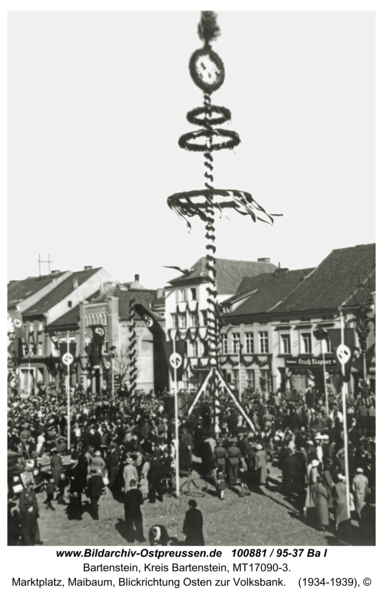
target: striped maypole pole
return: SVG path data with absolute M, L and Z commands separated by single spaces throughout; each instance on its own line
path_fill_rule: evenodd
M 137 373 L 138 375 L 137 366 L 137 350 L 136 348 L 137 344 L 135 328 L 134 313 L 134 307 L 135 299 L 131 298 L 130 302 L 129 323 L 129 346 L 128 350 L 129 362 L 129 373 L 130 393 L 130 397 L 134 397 L 136 387 Z

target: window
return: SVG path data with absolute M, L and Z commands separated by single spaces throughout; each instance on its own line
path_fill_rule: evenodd
M 197 327 L 198 325 L 198 317 L 197 313 L 192 313 L 190 316 L 191 326 L 193 327 Z
M 246 353 L 249 354 L 253 354 L 254 352 L 254 336 L 252 332 L 247 332 L 249 333 L 245 333 L 245 343 Z
M 228 339 L 227 334 L 221 334 L 221 350 L 222 354 L 227 354 L 228 352 Z
M 38 355 L 41 356 L 43 355 L 43 344 L 44 343 L 40 342 L 38 344 Z
M 179 315 L 179 327 L 182 328 L 186 328 L 186 312 L 180 312 Z
M 72 301 L 68 301 L 68 308 L 72 308 Z
M 196 341 L 192 341 L 189 345 L 189 356 L 193 357 L 197 357 L 198 355 L 198 345 Z
M 179 289 L 178 292 L 178 300 L 179 302 L 186 301 L 186 289 Z
M 248 369 L 246 370 L 247 382 L 247 386 L 250 388 L 254 389 L 255 387 L 255 370 L 253 369 Z
M 178 325 L 177 315 L 176 313 L 172 313 L 171 315 L 172 319 L 172 328 L 177 329 Z
M 280 350 L 281 354 L 291 354 L 290 334 L 281 334 L 280 339 Z
M 331 342 L 329 338 L 328 338 L 321 340 L 321 352 L 326 353 L 331 353 Z
M 190 296 L 191 300 L 197 300 L 197 288 L 191 288 L 190 291 Z
M 269 351 L 268 332 L 264 331 L 260 332 L 259 333 L 259 345 L 260 353 L 268 353 Z
M 301 333 L 301 353 L 306 354 L 310 354 L 312 353 L 311 334 L 312 333 Z
M 232 348 L 234 353 L 238 353 L 240 349 L 240 333 L 233 333 L 232 336 Z
M 207 325 L 207 310 L 203 310 L 201 311 L 202 321 L 202 325 L 206 327 Z

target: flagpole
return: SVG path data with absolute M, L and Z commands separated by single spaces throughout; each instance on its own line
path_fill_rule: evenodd
M 68 360 L 67 369 L 67 448 L 69 451 L 70 447 L 70 365 Z M 69 331 L 67 331 L 67 352 L 69 355 Z
M 327 416 L 328 418 L 329 414 L 328 395 L 326 381 L 325 359 L 324 356 L 324 341 L 322 338 L 321 343 L 322 358 L 323 364 L 323 371 L 324 383 L 325 399 Z
M 176 477 L 176 497 L 178 498 L 180 493 L 179 476 L 179 455 L 178 451 L 179 447 L 178 428 L 178 399 L 177 386 L 178 388 L 177 381 L 177 370 L 174 366 L 174 373 L 175 395 L 175 439 L 176 451 L 175 455 Z M 173 341 L 173 353 L 177 352 L 176 351 L 176 332 L 175 330 Z
M 341 360 L 342 364 L 342 374 L 343 378 L 342 385 L 342 399 L 343 421 L 344 444 L 345 454 L 345 464 L 346 486 L 346 494 L 347 514 L 347 518 L 350 519 L 350 499 L 349 476 L 348 446 L 347 416 L 346 409 L 346 382 L 344 381 L 345 373 L 345 362 Z M 344 319 L 342 309 L 343 308 L 339 307 L 340 313 L 341 335 L 341 341 L 342 347 L 344 344 Z

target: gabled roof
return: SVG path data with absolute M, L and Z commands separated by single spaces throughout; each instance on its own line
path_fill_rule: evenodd
M 8 285 L 8 307 L 15 306 L 22 301 L 38 292 L 48 285 L 56 278 L 66 273 L 61 271 L 59 275 L 55 274 L 45 275 L 37 277 L 31 277 L 21 280 L 11 281 Z
M 68 277 L 49 292 L 40 300 L 35 304 L 26 310 L 22 317 L 34 316 L 40 315 L 47 311 L 69 295 L 74 289 L 73 283 L 75 278 L 77 278 L 78 287 L 80 286 L 97 272 L 103 268 L 101 267 L 97 268 L 73 272 L 71 276 Z
M 235 294 L 243 278 L 247 276 L 255 276 L 261 273 L 272 273 L 277 267 L 270 263 L 255 261 L 248 261 L 225 259 L 216 258 L 215 264 L 217 272 L 217 291 L 219 295 L 230 295 Z M 180 287 L 184 285 L 190 285 L 194 280 L 203 279 L 207 277 L 206 258 L 202 257 L 193 265 L 188 273 L 174 279 L 168 282 L 174 287 Z
M 375 244 L 369 244 L 333 250 L 311 274 L 307 279 L 303 280 L 300 284 L 273 312 L 292 312 L 306 310 L 336 309 L 342 304 L 352 305 L 358 303 L 368 302 L 375 285 Z M 368 280 L 363 289 L 360 285 Z
M 233 316 L 265 313 L 269 311 L 279 302 L 288 296 L 296 287 L 313 269 L 303 269 L 290 271 L 287 269 L 278 269 L 273 273 L 263 273 L 258 276 L 244 279 L 239 288 L 242 291 L 226 301 L 222 304 L 233 304 L 249 292 L 251 294 L 239 307 L 232 312 L 224 314 L 225 320 Z
M 47 325 L 45 329 L 49 330 L 52 329 L 56 329 L 72 327 L 74 328 L 79 327 L 80 311 L 80 307 L 78 303 L 76 306 L 71 309 L 54 321 Z M 99 291 L 93 292 L 93 294 L 86 298 L 86 302 L 90 302 L 95 299 L 99 295 Z
M 140 304 L 149 310 L 153 310 L 153 303 L 155 302 L 157 295 L 157 291 L 155 290 L 141 289 L 121 290 L 117 285 L 112 296 L 118 297 L 119 301 L 118 305 L 119 309 L 119 318 L 125 320 L 130 320 L 130 302 L 133 297 L 135 304 Z M 141 319 L 141 317 L 134 310 L 135 318 Z

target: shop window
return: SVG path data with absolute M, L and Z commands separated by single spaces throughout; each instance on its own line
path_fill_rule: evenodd
M 253 354 L 254 352 L 254 336 L 252 332 L 248 332 L 246 333 L 245 334 L 245 343 L 246 353 L 249 354 Z
M 237 332 L 232 334 L 232 349 L 233 353 L 238 353 L 240 349 L 240 333 Z
M 227 354 L 228 352 L 228 339 L 227 334 L 221 334 L 221 350 L 222 354 Z
M 280 353 L 283 354 L 291 354 L 291 349 L 290 334 L 281 334 L 280 337 Z
M 304 354 L 311 354 L 312 352 L 311 333 L 301 333 L 301 353 Z
M 263 332 L 259 332 L 259 347 L 260 353 L 269 353 L 268 331 L 261 331 Z

